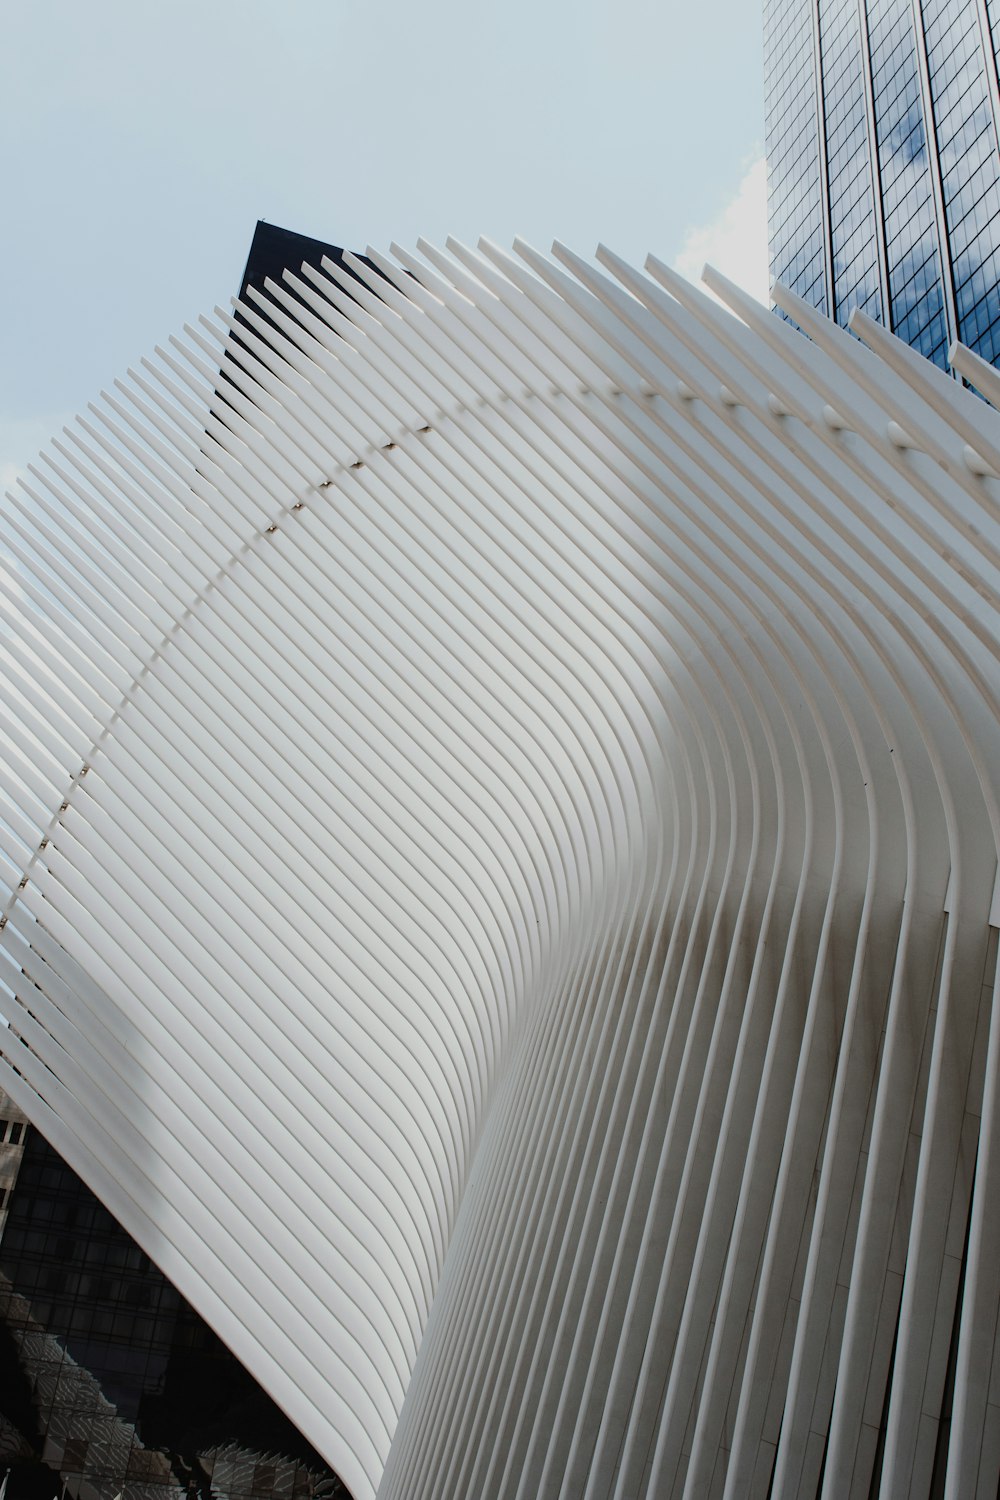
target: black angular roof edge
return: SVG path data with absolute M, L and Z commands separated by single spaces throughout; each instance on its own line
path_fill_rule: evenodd
M 372 289 L 345 260 L 348 251 L 337 245 L 258 220 L 251 243 L 240 289 L 240 302 L 255 306 L 256 314 L 273 327 L 280 327 L 268 310 L 268 304 L 275 305 L 274 295 L 265 287 L 265 282 L 281 283 L 286 270 L 300 278 L 303 263 L 320 271 L 324 257 L 328 258 L 343 269 L 347 276 L 371 293 Z M 354 251 L 358 258 L 380 278 L 385 280 L 385 273 L 366 256 Z M 306 303 L 295 287 L 285 282 L 284 291 L 291 299 L 305 307 Z M 237 308 L 235 318 L 237 324 L 250 326 L 242 310 Z M 256 297 L 247 297 L 250 288 L 256 293 Z M 236 334 L 236 342 L 242 345 L 242 341 Z M 227 350 L 225 358 L 229 359 L 231 351 Z
M 345 252 L 343 247 L 258 220 L 252 238 L 241 284 L 240 295 L 244 297 L 249 285 L 263 291 L 265 279 L 280 280 L 282 273 L 286 268 L 297 272 L 303 262 L 319 267 L 324 255 L 342 265 Z
M 280 283 L 286 269 L 297 275 L 303 263 L 319 269 L 324 258 L 329 258 L 355 279 L 359 279 L 345 260 L 346 250 L 341 246 L 258 220 L 255 229 L 241 283 L 240 298 L 244 300 L 250 286 L 266 297 L 265 282 L 269 279 Z M 364 254 L 353 252 L 379 275 L 378 269 Z

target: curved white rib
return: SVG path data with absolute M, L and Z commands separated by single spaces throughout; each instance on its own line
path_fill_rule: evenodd
M 777 299 L 809 339 L 709 272 L 727 312 L 651 258 L 643 275 L 602 249 L 595 268 L 557 245 L 553 259 L 485 244 L 313 269 L 191 329 L 104 397 L 8 501 L 0 841 L 4 1085 L 361 1497 L 813 1495 L 994 1493 L 1000 1468 L 996 961 L 998 812 L 997 592 L 1000 417 L 864 319 L 850 337 L 778 288 Z

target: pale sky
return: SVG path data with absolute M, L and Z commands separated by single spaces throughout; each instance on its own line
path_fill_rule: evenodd
M 634 263 L 651 251 L 696 279 L 706 258 L 763 299 L 767 298 L 761 17 L 758 0 L 509 0 L 500 8 L 455 0 L 381 0 L 29 0 L 6 14 L 0 72 L 3 211 L 0 241 L 0 479 L 7 485 L 54 432 L 153 345 L 236 292 L 257 218 L 356 249 L 486 235 L 506 245 L 519 233 L 543 250 L 557 237 L 586 255 L 602 240 Z

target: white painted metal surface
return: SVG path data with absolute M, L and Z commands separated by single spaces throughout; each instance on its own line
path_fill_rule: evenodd
M 3 1085 L 340 1472 L 357 1498 L 869 1495 L 995 1494 L 1000 1466 L 1000 1047 L 996 987 L 999 732 L 996 651 L 1000 416 L 867 322 L 848 335 L 778 289 L 809 340 L 709 273 L 727 312 L 652 259 L 643 275 L 616 259 L 452 246 L 354 263 L 361 285 L 331 265 L 272 288 L 267 322 L 251 303 L 238 347 L 220 310 L 105 395 L 7 501 L 1 795 Z

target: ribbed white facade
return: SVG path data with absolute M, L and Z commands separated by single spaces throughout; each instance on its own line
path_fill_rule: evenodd
M 1000 415 L 869 323 L 856 325 L 864 345 L 780 293 L 813 342 L 715 277 L 728 312 L 663 268 L 452 246 L 364 265 L 294 278 L 233 342 L 221 311 L 107 393 L 6 503 L 2 787 L 2 1084 L 363 1499 L 861 1495 L 995 1495 L 1000 1467 L 1000 1027 L 995 979 L 1000 760 L 996 648 Z M 958 349 L 954 362 L 992 399 L 1000 380 Z

